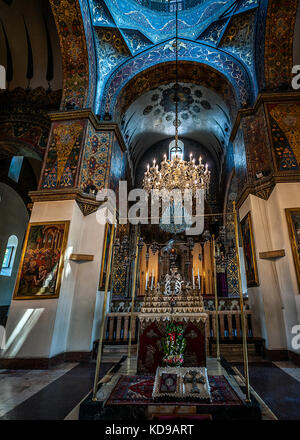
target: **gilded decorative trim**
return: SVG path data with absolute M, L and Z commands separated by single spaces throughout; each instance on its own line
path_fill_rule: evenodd
M 296 208 L 285 209 L 286 216 L 290 241 L 294 262 L 296 274 L 298 284 L 299 294 L 300 292 L 300 260 L 299 245 L 296 241 L 296 239 L 294 227 L 292 219 L 292 214 L 296 214 L 295 213 L 300 215 L 300 207 Z

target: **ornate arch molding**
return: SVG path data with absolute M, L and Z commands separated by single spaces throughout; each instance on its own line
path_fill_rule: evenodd
M 268 5 L 265 37 L 264 60 L 264 67 L 265 89 L 269 90 L 280 89 L 291 89 L 293 58 L 293 41 L 298 3 L 298 0 L 269 0 Z
M 252 81 L 246 69 L 237 59 L 221 50 L 196 42 L 182 39 L 180 39 L 179 46 L 179 58 L 180 62 L 192 62 L 196 65 L 204 65 L 210 67 L 212 71 L 216 71 L 227 79 L 235 91 L 238 108 L 250 105 L 253 101 L 253 86 Z M 172 45 L 173 40 L 169 40 L 141 53 L 135 57 L 127 61 L 114 71 L 107 82 L 102 98 L 101 117 L 106 113 L 115 116 L 116 103 L 119 95 L 124 87 L 128 84 L 130 80 L 136 76 L 138 72 L 144 72 L 161 64 L 175 61 L 175 56 L 174 49 Z
M 168 83 L 176 80 L 175 62 L 167 62 L 149 68 L 133 77 L 125 86 L 117 97 L 114 116 L 115 120 L 119 121 L 129 106 L 133 103 L 136 98 L 144 93 L 165 83 Z M 226 77 L 225 77 L 217 71 L 206 65 L 195 62 L 180 62 L 178 71 L 179 82 L 193 82 L 208 88 L 220 95 L 231 110 L 235 111 L 237 107 L 237 99 L 232 86 Z
M 61 105 L 61 110 L 93 107 L 95 94 L 96 80 L 96 67 L 93 31 L 88 0 L 50 0 L 51 6 L 59 37 L 63 66 L 63 75 L 64 79 L 63 86 L 63 93 Z

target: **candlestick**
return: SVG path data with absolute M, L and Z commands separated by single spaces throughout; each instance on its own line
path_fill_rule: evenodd
M 146 274 L 146 283 L 145 290 L 147 290 L 148 286 L 148 271 Z
M 200 291 L 201 289 L 200 280 L 200 276 L 199 269 L 198 267 L 198 287 Z

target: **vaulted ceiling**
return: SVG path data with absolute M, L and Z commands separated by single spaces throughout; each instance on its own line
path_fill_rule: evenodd
M 227 106 L 220 96 L 205 87 L 196 85 L 192 83 L 181 83 L 178 92 L 179 101 L 178 105 L 179 117 L 179 135 L 201 143 L 212 155 L 217 163 L 220 163 L 224 148 L 228 140 L 231 126 L 229 111 Z M 139 97 L 132 103 L 123 116 L 121 126 L 128 143 L 131 156 L 134 163 L 138 163 L 143 154 L 155 143 L 175 135 L 175 94 L 174 83 L 169 83 L 148 91 Z
M 174 62 L 175 54 L 173 43 L 176 25 L 174 3 L 158 2 L 147 0 L 90 0 L 96 43 L 96 52 L 98 68 L 97 111 L 101 118 L 111 118 L 120 123 L 132 160 L 136 164 L 151 145 L 174 135 L 174 102 L 172 98 L 172 75 L 167 64 Z M 217 164 L 221 163 L 228 141 L 232 120 L 237 109 L 242 106 L 251 104 L 257 91 L 255 67 L 255 43 L 257 12 L 261 0 L 222 0 L 216 1 L 204 0 L 185 2 L 185 9 L 179 8 L 179 66 L 182 85 L 179 135 L 201 143 L 212 154 Z M 193 74 L 186 78 L 185 67 Z M 178 0 L 178 6 L 184 3 Z

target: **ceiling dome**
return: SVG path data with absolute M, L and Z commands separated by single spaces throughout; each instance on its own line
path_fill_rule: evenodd
M 162 12 L 166 12 L 166 13 L 175 11 L 176 0 L 135 0 L 135 2 L 141 5 L 149 8 L 156 11 Z M 178 0 L 178 8 L 180 12 L 180 10 L 189 9 L 193 7 L 206 2 L 208 0 Z

